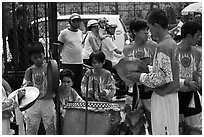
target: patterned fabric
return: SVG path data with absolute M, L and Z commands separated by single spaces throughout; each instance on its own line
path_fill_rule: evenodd
M 97 102 L 89 101 L 88 104 L 88 110 L 94 111 L 96 112 L 100 111 L 104 112 L 108 110 L 112 110 L 111 109 L 115 111 L 120 111 L 121 109 L 120 105 L 118 104 L 103 102 Z M 66 104 L 62 107 L 65 109 L 69 108 L 78 109 L 85 109 L 86 105 L 86 103 L 84 102 L 66 102 Z
M 47 135 L 55 135 L 56 133 L 56 127 L 55 123 L 56 123 L 55 105 L 53 101 L 54 100 L 36 100 L 34 104 L 30 108 L 25 111 L 26 121 L 26 134 L 29 135 L 37 135 L 37 134 L 39 127 L 41 119 L 42 117 L 43 122 L 46 132 Z
M 125 47 L 123 51 L 123 52 L 125 56 L 130 58 L 133 59 L 138 58 L 140 59 L 145 57 L 149 57 L 151 58 L 151 62 L 152 62 L 155 51 L 158 46 L 156 43 L 150 40 L 143 46 L 135 46 L 133 42 L 132 44 Z M 151 63 L 148 65 L 152 65 Z
M 202 129 L 202 117 L 198 116 L 202 114 L 202 108 L 201 104 L 202 104 L 199 97 L 199 93 L 198 91 L 194 92 L 192 91 L 190 92 L 179 92 L 179 113 L 184 115 L 186 123 L 190 126 L 195 127 L 201 127 Z M 186 51 L 183 51 L 183 50 L 179 48 L 179 56 L 180 78 L 180 82 L 181 88 L 184 87 L 184 82 L 186 79 L 190 80 L 194 80 L 194 75 L 193 77 L 194 72 L 197 72 L 202 75 L 202 53 L 197 47 L 191 46 L 190 50 Z M 188 90 L 188 88 L 185 89 Z M 193 102 L 192 104 L 190 103 Z
M 162 95 L 168 94 L 170 92 L 177 92 L 179 89 L 179 69 L 177 49 L 175 41 L 169 36 L 165 40 L 160 43 L 159 42 L 159 46 L 156 51 L 154 56 L 152 72 L 147 74 L 146 73 L 142 73 L 140 78 L 140 82 L 145 85 L 151 88 L 154 88 L 156 93 Z
M 40 93 L 39 97 L 37 98 L 40 99 L 51 99 L 52 97 L 45 96 L 47 95 L 47 63 L 44 63 L 41 67 L 37 67 L 34 65 L 33 65 L 27 69 L 25 73 L 24 80 L 25 80 L 24 83 L 27 82 L 32 82 L 33 86 L 37 87 L 39 89 Z
M 150 74 L 146 76 L 146 78 L 145 80 L 143 76 L 141 79 L 141 81 L 146 85 L 149 87 L 154 88 L 159 87 L 165 84 L 165 83 L 169 83 L 169 82 L 173 81 L 171 66 L 171 61 L 169 57 L 163 53 L 158 53 L 155 59 L 154 69 L 154 73 Z
M 179 108 L 178 93 L 177 93 L 179 89 L 179 71 L 178 56 L 177 47 L 175 42 L 169 34 L 164 40 L 159 43 L 159 46 L 156 51 L 155 54 L 153 61 L 153 67 L 152 72 L 148 73 L 149 74 L 143 73 L 141 74 L 140 78 L 140 82 L 145 85 L 149 87 L 154 88 L 154 91 L 151 98 L 151 110 L 152 130 L 154 135 L 178 135 L 179 133 L 178 126 L 179 128 Z
M 97 75 L 93 73 L 92 74 L 93 70 L 88 70 L 82 80 L 82 84 L 81 86 L 82 92 L 82 96 L 86 97 L 87 85 L 87 76 L 89 76 L 88 87 L 88 97 L 94 100 L 103 101 L 111 101 L 113 96 L 114 96 L 116 92 L 115 81 L 111 73 L 108 71 L 104 69 L 102 69 L 102 73 L 99 75 Z M 101 92 L 104 91 L 106 92 L 106 96 L 104 98 L 100 98 L 97 94 Z M 93 97 L 90 93 L 90 91 L 93 91 L 94 93 Z
M 73 88 L 69 91 L 68 90 L 66 94 L 60 94 L 60 100 L 63 105 L 65 104 L 65 102 L 73 101 L 74 102 L 79 102 L 83 101 L 83 100 Z
M 179 51 L 179 60 L 180 74 L 180 78 L 183 79 L 187 79 L 192 80 L 193 78 L 193 72 L 196 71 L 200 73 L 201 75 L 202 73 L 202 55 L 201 51 L 197 49 L 198 48 L 192 46 L 191 50 L 187 52 L 181 51 L 181 49 L 177 50 Z

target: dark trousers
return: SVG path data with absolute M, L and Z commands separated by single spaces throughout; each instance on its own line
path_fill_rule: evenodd
M 61 67 L 63 69 L 67 69 L 71 70 L 74 74 L 74 80 L 73 87 L 81 97 L 81 81 L 83 77 L 83 64 L 62 64 Z

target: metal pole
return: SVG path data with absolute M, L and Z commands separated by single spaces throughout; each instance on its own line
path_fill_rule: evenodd
M 84 132 L 86 136 L 87 134 L 87 129 L 88 115 L 88 88 L 89 76 L 87 76 L 87 81 L 86 90 L 86 94 L 85 103 L 86 101 L 85 108 L 85 125 Z
M 44 5 L 45 15 L 45 36 L 46 50 L 46 61 L 48 61 L 48 42 L 47 39 L 48 41 L 47 36 L 47 29 L 48 31 L 47 24 L 47 5 L 45 1 Z M 44 36 L 43 35 L 43 37 L 44 37 Z
M 18 66 L 19 62 L 19 45 L 18 40 L 17 29 L 16 16 L 15 5 L 16 7 L 15 2 L 13 2 L 12 5 L 13 19 L 13 35 L 14 41 L 13 41 L 16 45 L 15 46 L 13 45 L 14 46 L 14 50 L 18 52 L 14 52 L 14 58 L 13 56 L 14 62 L 14 69 L 17 75 L 18 75 L 18 71 L 19 65 Z
M 58 47 L 51 43 L 53 43 L 57 41 L 57 3 L 55 2 L 50 2 L 48 3 L 49 15 L 48 13 L 49 21 L 49 29 L 50 43 L 52 47 L 53 59 L 57 61 L 58 65 L 59 66 L 59 58 Z M 57 129 L 56 133 L 59 135 L 61 134 L 61 130 L 60 113 L 60 102 L 58 89 L 55 90 L 56 98 L 55 102 L 56 108 L 56 131 Z M 60 67 L 57 68 L 61 69 L 60 68 Z

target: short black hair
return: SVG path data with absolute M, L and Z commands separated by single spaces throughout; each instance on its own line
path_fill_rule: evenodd
M 194 36 L 197 31 L 203 32 L 202 31 L 202 25 L 199 23 L 195 21 L 191 20 L 187 21 L 186 24 L 185 22 L 181 28 L 181 38 L 187 38 L 185 37 L 189 34 L 192 36 Z
M 156 8 L 152 10 L 148 15 L 147 19 L 148 23 L 151 23 L 149 24 L 154 25 L 156 23 L 160 25 L 163 29 L 167 29 L 168 27 L 168 18 L 165 12 L 166 11 L 164 11 L 161 9 Z
M 32 42 L 29 47 L 29 54 L 31 55 L 39 53 L 43 53 L 44 55 L 44 48 L 42 43 L 40 42 Z
M 74 81 L 74 73 L 69 69 L 63 69 L 60 73 L 60 79 L 61 81 L 64 77 L 68 77 L 71 78 L 72 81 Z
M 138 31 L 143 30 L 147 28 L 148 30 L 148 26 L 147 21 L 140 19 L 137 20 L 135 19 L 131 21 L 129 26 L 130 30 L 131 34 L 132 32 L 133 37 L 135 37 L 135 33 L 134 35 L 133 30 L 137 31 L 135 32 L 140 32 Z
M 93 59 L 101 63 L 103 63 L 105 60 L 105 55 L 102 51 L 98 51 L 96 52 L 92 52 L 89 58 L 89 59 L 92 64 L 93 60 Z

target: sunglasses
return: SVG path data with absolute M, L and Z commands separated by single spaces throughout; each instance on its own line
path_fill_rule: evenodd
M 97 25 L 95 25 L 91 27 L 95 28 L 98 28 L 100 26 Z

